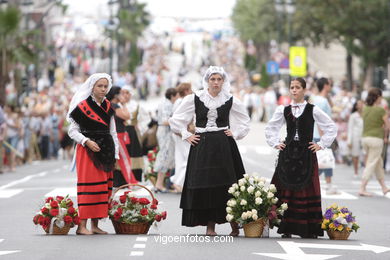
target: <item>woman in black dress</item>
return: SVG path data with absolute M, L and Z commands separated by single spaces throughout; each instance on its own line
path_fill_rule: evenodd
M 246 136 L 249 131 L 249 118 L 246 109 L 240 101 L 230 94 L 230 84 L 227 73 L 221 67 L 211 66 L 204 75 L 202 83 L 204 89 L 194 94 L 186 96 L 169 121 L 172 131 L 181 134 L 183 140 L 187 140 L 191 144 L 180 206 L 183 210 L 182 225 L 191 227 L 200 225 L 207 226 L 206 235 L 215 235 L 215 224 L 226 223 L 226 203 L 230 198 L 228 188 L 242 177 L 245 172 L 239 151 L 234 139 L 240 139 Z M 192 122 L 194 115 L 196 115 L 195 134 L 190 133 L 187 128 L 188 124 Z M 238 229 L 237 225 L 232 224 L 232 235 L 238 235 Z

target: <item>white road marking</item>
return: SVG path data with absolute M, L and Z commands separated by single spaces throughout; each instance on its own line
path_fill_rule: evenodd
M 385 195 L 384 196 L 382 191 L 377 191 L 374 193 L 380 196 L 383 196 L 390 199 L 390 192 L 389 192 Z
M 77 191 L 76 187 L 64 187 L 60 188 L 56 188 L 46 194 L 45 193 L 45 197 L 53 197 L 59 195 L 69 195 L 71 197 L 77 197 Z
M 145 248 L 146 246 L 146 244 L 134 244 L 133 248 Z
M 289 260 L 299 259 L 302 260 L 324 260 L 334 258 L 341 255 L 335 255 L 313 254 L 305 254 L 300 248 L 308 248 L 340 250 L 348 250 L 367 251 L 371 251 L 377 254 L 386 252 L 390 251 L 390 247 L 386 247 L 366 244 L 354 245 L 327 244 L 303 243 L 299 243 L 292 241 L 277 241 L 286 253 L 253 253 L 253 254 L 265 256 L 282 259 Z
M 21 252 L 21 250 L 15 250 L 11 251 L 0 251 L 0 256 L 14 253 Z M 4 239 L 0 239 L 0 243 L 4 241 Z
M 144 254 L 144 252 L 142 251 L 131 251 L 130 256 L 143 256 Z
M 42 172 L 37 174 L 31 175 L 29 175 L 21 179 L 13 181 L 5 185 L 1 186 L 0 185 L 0 190 L 4 189 L 20 184 L 28 181 L 32 179 L 33 178 L 38 177 L 42 177 L 46 175 L 48 173 L 46 172 Z
M 321 197 L 327 199 L 332 199 L 349 200 L 354 200 L 358 199 L 358 197 L 344 191 L 340 190 L 337 191 L 341 194 L 326 194 L 326 190 L 321 189 Z
M 24 190 L 22 189 L 9 189 L 1 190 L 0 188 L 0 198 L 9 198 L 14 196 L 22 192 Z
M 137 237 L 136 240 L 138 242 L 146 242 L 148 239 L 148 237 Z

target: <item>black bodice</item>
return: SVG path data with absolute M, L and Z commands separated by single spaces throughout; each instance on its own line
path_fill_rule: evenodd
M 305 107 L 303 113 L 299 117 L 295 117 L 292 112 L 292 106 L 290 105 L 284 108 L 284 115 L 287 127 L 287 134 L 286 141 L 288 145 L 294 138 L 298 129 L 298 134 L 300 143 L 306 144 L 312 141 L 313 139 L 314 124 L 313 111 L 314 105 L 308 103 Z
M 83 101 L 71 112 L 70 116 L 80 127 L 80 131 L 82 134 L 98 144 L 101 150 L 98 152 L 94 152 L 86 146 L 87 154 L 97 169 L 107 172 L 111 172 L 115 166 L 115 145 L 112 137 L 110 133 L 110 126 L 111 118 L 114 114 L 114 111 L 111 106 L 110 102 L 105 99 L 101 106 L 99 106 L 93 101 L 91 96 Z
M 209 110 L 199 98 L 196 94 L 195 96 L 195 105 L 196 123 L 196 127 L 198 127 L 205 128 L 207 124 L 208 119 L 207 116 Z M 217 127 L 224 127 L 229 126 L 229 115 L 233 102 L 233 97 L 232 97 L 221 106 L 217 108 L 217 112 L 218 116 L 216 120 Z

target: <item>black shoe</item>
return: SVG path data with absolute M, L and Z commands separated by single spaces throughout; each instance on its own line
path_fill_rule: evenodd
M 285 238 L 291 238 L 292 237 L 291 234 L 282 234 L 282 236 L 280 237 Z

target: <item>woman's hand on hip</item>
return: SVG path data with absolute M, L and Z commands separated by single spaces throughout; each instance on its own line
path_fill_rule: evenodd
M 233 135 L 230 129 L 228 129 L 223 132 L 228 136 L 233 137 Z
M 283 149 L 287 146 L 283 143 L 280 144 L 274 147 L 278 150 L 285 150 Z
M 321 148 L 317 143 L 313 142 L 309 142 L 310 146 L 308 148 L 314 153 L 320 150 L 321 150 Z
M 88 148 L 92 150 L 94 152 L 99 152 L 101 150 L 97 143 L 91 140 L 87 140 L 85 144 L 86 144 Z
M 200 140 L 200 136 L 198 135 L 194 135 L 194 134 L 192 135 L 185 140 L 191 144 L 191 145 L 196 146 L 194 145 L 198 144 L 199 140 Z

